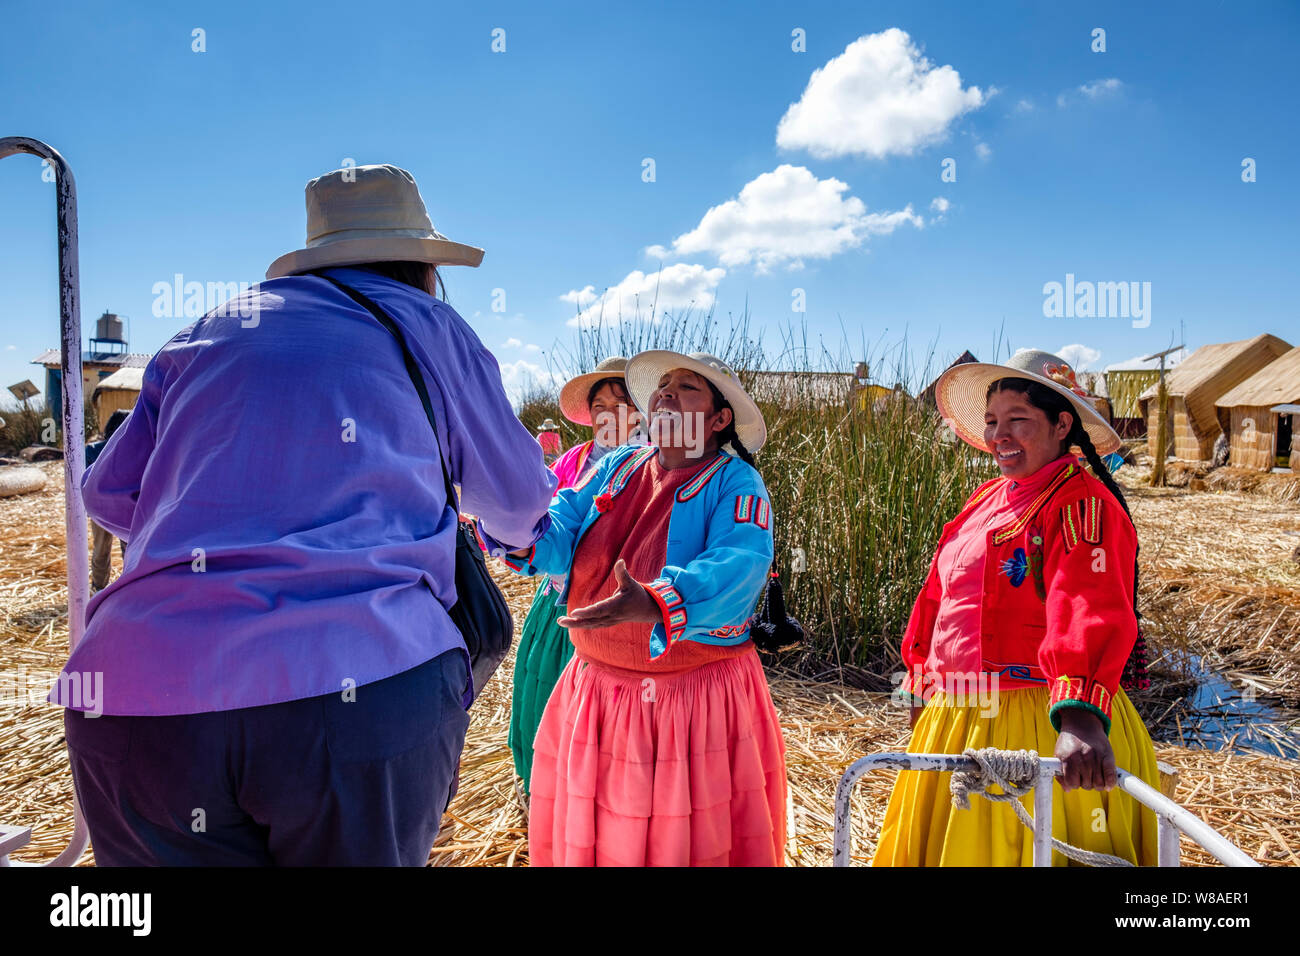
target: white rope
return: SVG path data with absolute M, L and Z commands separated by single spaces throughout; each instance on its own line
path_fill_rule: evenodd
M 970 809 L 970 794 L 975 793 L 994 803 L 1010 803 L 1019 819 L 1032 833 L 1035 828 L 1034 821 L 1019 799 L 1032 792 L 1038 777 L 1040 757 L 1033 750 L 1005 751 L 990 747 L 979 749 L 967 748 L 962 755 L 975 759 L 981 769 L 977 771 L 954 771 L 951 776 L 950 790 L 954 807 L 965 810 Z M 1135 865 L 1125 859 L 1108 854 L 1086 850 L 1052 838 L 1052 847 L 1068 858 L 1092 866 L 1114 867 Z M 987 788 L 995 784 L 1005 792 L 999 794 L 990 793 Z

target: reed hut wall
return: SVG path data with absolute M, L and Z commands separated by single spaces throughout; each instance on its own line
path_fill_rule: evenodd
M 114 411 L 121 409 L 132 410 L 140 394 L 138 391 L 133 391 L 123 390 L 100 391 L 95 398 L 95 405 L 97 420 L 103 426 Z
M 1165 376 L 1169 397 L 1169 430 L 1174 458 L 1191 461 L 1209 461 L 1212 457 L 1214 444 L 1222 431 L 1215 404 L 1221 397 L 1291 349 L 1290 345 L 1278 337 L 1265 333 L 1246 340 L 1208 345 L 1198 349 Z M 1148 425 L 1148 450 L 1155 457 L 1158 413 L 1157 384 L 1144 392 L 1140 399 Z
M 1219 421 L 1229 439 L 1230 465 L 1267 472 L 1273 468 L 1279 455 L 1293 454 L 1296 444 L 1295 415 L 1291 415 L 1292 427 L 1290 448 L 1278 448 L 1280 416 L 1272 408 L 1300 402 L 1300 346 L 1287 352 L 1223 395 L 1216 404 Z M 1298 458 L 1292 460 L 1293 466 L 1300 463 Z

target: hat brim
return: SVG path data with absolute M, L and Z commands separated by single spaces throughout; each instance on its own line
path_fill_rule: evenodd
M 560 410 L 566 419 L 575 424 L 583 426 L 593 425 L 587 399 L 590 389 L 598 382 L 608 379 L 618 379 L 626 382 L 624 369 L 580 374 L 569 380 L 561 389 L 559 399 Z
M 675 368 L 688 369 L 713 383 L 732 408 L 737 436 L 748 452 L 755 453 L 766 443 L 767 431 L 763 416 L 757 405 L 737 381 L 720 372 L 715 368 L 687 355 L 669 350 L 652 350 L 638 353 L 629 360 L 625 374 L 629 393 L 637 407 L 649 422 L 649 401 L 664 374 Z
M 276 259 L 266 271 L 267 280 L 301 273 L 324 267 L 366 264 L 374 262 L 403 261 L 425 262 L 438 265 L 480 266 L 485 250 L 444 239 L 388 237 L 339 240 L 314 247 L 295 250 Z
M 966 363 L 949 369 L 941 375 L 936 385 L 935 398 L 940 413 L 963 441 L 981 451 L 992 453 L 983 438 L 987 390 L 994 381 L 1004 378 L 1020 378 L 1041 384 L 1055 391 L 1070 402 L 1099 455 L 1105 455 L 1120 449 L 1122 441 L 1106 419 L 1078 394 L 1043 376 L 1009 367 L 984 363 Z

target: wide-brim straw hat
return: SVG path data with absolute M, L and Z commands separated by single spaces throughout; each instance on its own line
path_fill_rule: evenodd
M 1036 350 L 1025 350 L 1011 357 L 1006 364 L 968 363 L 952 367 L 942 374 L 936 384 L 935 398 L 940 414 L 962 440 L 980 450 L 992 453 L 983 438 L 988 387 L 995 381 L 1004 378 L 1019 378 L 1039 383 L 1055 391 L 1068 401 L 1100 456 L 1119 450 L 1123 442 L 1110 424 L 1096 409 L 1075 382 L 1074 373 L 1069 364 L 1054 354 Z
M 701 352 L 686 354 L 668 350 L 651 350 L 636 354 L 628 362 L 625 374 L 629 393 L 637 407 L 649 422 L 649 401 L 664 375 L 673 369 L 685 368 L 709 380 L 723 396 L 733 411 L 737 437 L 749 453 L 757 452 L 766 441 L 767 431 L 763 416 L 757 405 L 741 385 L 734 371 L 716 356 Z
M 385 164 L 344 167 L 311 180 L 306 184 L 307 237 L 306 247 L 278 257 L 267 270 L 266 277 L 272 279 L 327 267 L 391 261 L 409 261 L 477 267 L 482 261 L 484 250 L 447 239 L 435 230 L 412 174 L 395 166 Z
M 564 384 L 560 392 L 559 403 L 562 414 L 570 421 L 578 425 L 588 426 L 592 424 L 588 395 L 591 389 L 597 382 L 611 378 L 623 380 L 628 361 L 624 356 L 612 356 L 601 361 L 593 372 L 577 375 Z
M 539 431 L 558 431 L 560 427 L 556 425 L 552 419 L 546 417 L 539 427 Z

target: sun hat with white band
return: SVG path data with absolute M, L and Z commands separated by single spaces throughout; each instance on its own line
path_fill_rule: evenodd
M 277 258 L 266 271 L 268 280 L 325 267 L 392 261 L 409 261 L 477 267 L 482 261 L 484 250 L 449 240 L 434 229 L 412 174 L 395 166 L 384 164 L 341 168 L 311 180 L 306 184 L 307 246 Z
M 673 369 L 680 368 L 686 369 L 708 379 L 719 391 L 732 409 L 737 437 L 749 453 L 756 453 L 766 441 L 767 431 L 764 419 L 757 405 L 742 387 L 734 371 L 716 356 L 701 352 L 686 354 L 668 350 L 651 350 L 636 354 L 628 361 L 625 374 L 629 393 L 637 407 L 649 420 L 649 401 L 664 375 Z
M 935 398 L 940 414 L 962 440 L 980 450 L 992 453 L 984 440 L 986 397 L 989 386 L 999 378 L 1017 378 L 1033 381 L 1052 389 L 1068 400 L 1100 456 L 1117 451 L 1123 442 L 1109 423 L 1096 409 L 1075 379 L 1075 373 L 1069 364 L 1054 354 L 1038 350 L 1023 350 L 1007 360 L 1007 364 L 968 363 L 952 367 L 942 374 L 936 384 Z
M 628 360 L 622 356 L 613 356 L 602 360 L 597 365 L 595 371 L 578 375 L 567 381 L 561 390 L 559 400 L 560 410 L 567 419 L 575 424 L 586 426 L 592 425 L 588 395 L 591 389 L 597 382 L 611 378 L 624 380 Z

